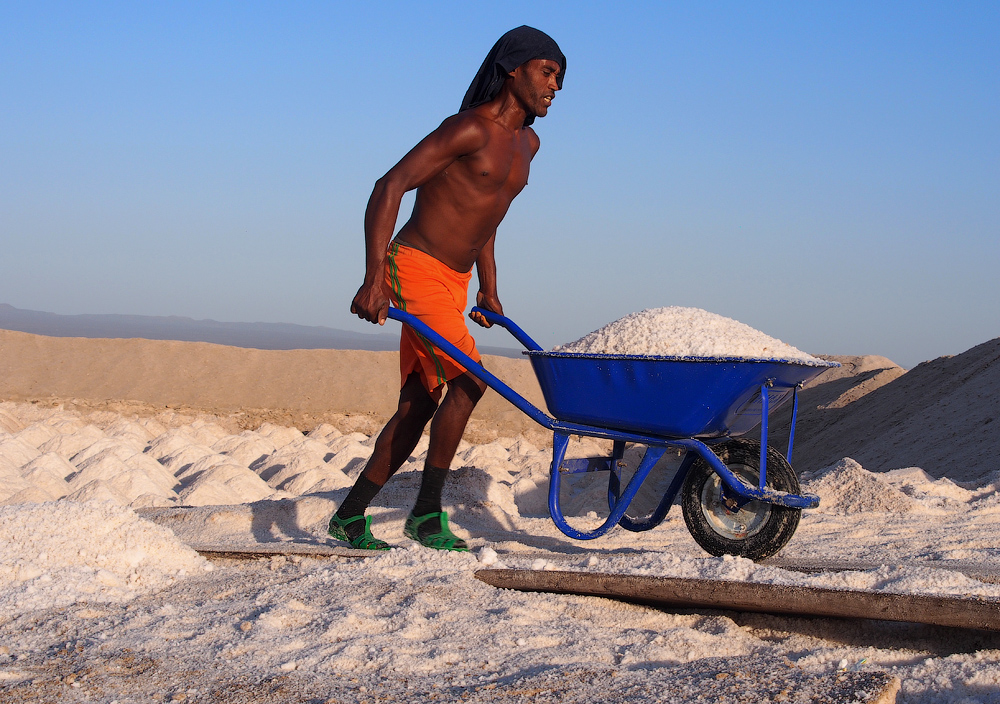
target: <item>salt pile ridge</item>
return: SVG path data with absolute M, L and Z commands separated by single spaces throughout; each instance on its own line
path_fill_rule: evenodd
M 552 352 L 682 357 L 784 360 L 813 364 L 823 364 L 820 360 L 736 320 L 695 308 L 672 306 L 648 309 L 625 316 L 593 332 L 574 342 L 552 348 Z
M 124 603 L 141 594 L 158 591 L 172 584 L 177 578 L 212 569 L 209 563 L 181 541 L 168 529 L 139 518 L 132 510 L 107 502 L 58 501 L 45 503 L 27 503 L 0 507 L 0 544 L 4 545 L 0 558 L 0 616 L 8 617 L 31 610 L 66 606 L 78 602 Z

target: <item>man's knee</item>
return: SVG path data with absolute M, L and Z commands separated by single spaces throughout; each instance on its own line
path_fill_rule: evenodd
M 459 376 L 449 382 L 449 394 L 457 391 L 461 395 L 468 399 L 472 406 L 475 406 L 484 394 L 487 387 L 485 383 L 467 372 Z
M 398 406 L 398 412 L 406 416 L 410 416 L 427 421 L 433 416 L 439 404 L 425 388 L 418 374 L 414 372 L 408 378 L 401 391 Z

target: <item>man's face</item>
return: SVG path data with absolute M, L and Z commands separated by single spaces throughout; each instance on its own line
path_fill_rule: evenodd
M 557 80 L 561 68 L 558 62 L 548 59 L 534 59 L 523 64 L 508 74 L 513 78 L 512 92 L 522 103 L 529 114 L 544 118 L 557 90 L 560 90 Z

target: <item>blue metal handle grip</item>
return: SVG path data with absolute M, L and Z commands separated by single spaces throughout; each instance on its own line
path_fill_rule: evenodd
M 470 314 L 477 313 L 481 315 L 489 322 L 493 324 L 497 324 L 507 329 L 510 334 L 527 349 L 531 351 L 542 351 L 542 349 L 534 340 L 510 319 L 502 315 L 475 306 L 471 309 Z

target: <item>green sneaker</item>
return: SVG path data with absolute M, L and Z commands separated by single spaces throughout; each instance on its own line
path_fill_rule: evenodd
M 468 552 L 469 550 L 467 543 L 462 539 L 456 536 L 450 531 L 446 511 L 431 513 L 417 517 L 411 513 L 407 518 L 404 525 L 404 535 L 418 542 L 422 545 L 435 549 Z M 440 524 L 439 532 L 426 533 L 421 536 L 420 528 L 425 522 L 438 517 Z
M 387 543 L 373 536 L 370 530 L 371 516 L 357 516 L 346 519 L 341 519 L 335 513 L 330 521 L 328 531 L 329 535 L 336 539 L 346 541 L 354 548 L 366 550 L 388 550 L 392 547 Z M 364 531 L 353 539 L 349 536 L 346 529 L 348 525 L 355 523 L 360 520 L 364 520 Z

